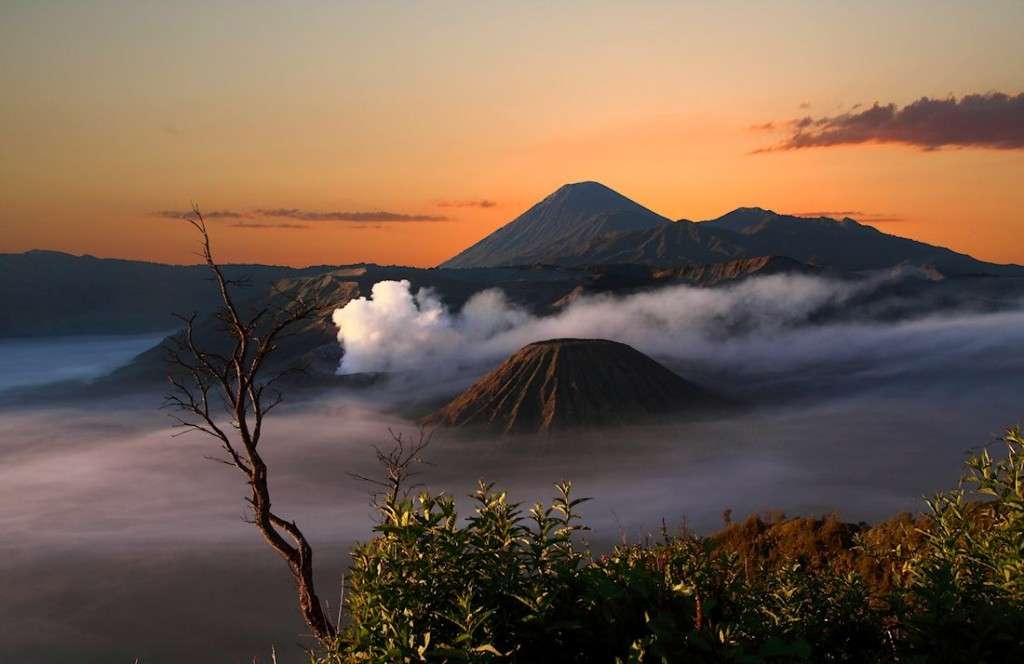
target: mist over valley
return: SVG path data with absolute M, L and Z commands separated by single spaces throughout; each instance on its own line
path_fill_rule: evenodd
M 331 305 L 278 342 L 266 368 L 281 373 L 286 400 L 263 430 L 275 504 L 295 518 L 318 552 L 316 577 L 332 604 L 352 546 L 373 536 L 372 486 L 353 477 L 379 474 L 375 454 L 395 431 L 411 437 L 426 423 L 434 436 L 417 478 L 425 490 L 453 495 L 464 510 L 478 481 L 493 482 L 525 504 L 549 498 L 555 484 L 567 479 L 592 500 L 583 507 L 594 551 L 649 538 L 666 526 L 710 534 L 722 527 L 723 513 L 840 514 L 849 522 L 874 522 L 921 507 L 921 497 L 954 483 L 966 450 L 987 444 L 1019 417 L 1024 371 L 1024 267 L 991 264 L 880 233 L 849 220 L 800 219 L 749 208 L 700 224 L 669 221 L 592 182 L 567 185 L 479 244 L 435 269 L 367 264 L 295 268 L 231 265 L 229 280 L 258 275 L 237 292 L 247 313 L 316 299 Z M 310 644 L 276 559 L 245 520 L 245 484 L 225 466 L 208 460 L 217 450 L 201 432 L 183 435 L 161 407 L 168 381 L 189 377 L 172 360 L 194 336 L 217 354 L 230 350 L 211 299 L 179 299 L 184 283 L 199 288 L 194 267 L 147 265 L 35 253 L 2 258 L 28 276 L 13 295 L 38 306 L 0 326 L 0 473 L 5 591 L 0 599 L 0 641 L 14 661 L 242 661 L 276 646 L 280 663 L 303 661 L 294 644 Z M 32 323 L 54 292 L 65 296 L 69 277 L 82 292 L 100 288 L 119 304 L 105 314 L 90 305 L 66 324 Z M 819 244 L 844 250 L 838 264 L 807 255 Z M 651 253 L 649 233 L 666 233 L 669 226 L 685 230 Z M 152 275 L 179 285 L 134 294 Z M 187 333 L 153 334 L 191 320 Z M 862 259 L 847 249 L 866 241 Z M 196 653 L 214 640 L 217 652 Z M 53 268 L 37 273 L 39 259 Z
M 248 310 L 316 293 L 334 305 L 281 343 L 274 369 L 303 365 L 305 373 L 286 379 L 287 399 L 265 425 L 266 455 L 276 506 L 295 517 L 318 552 L 317 580 L 333 607 L 350 546 L 373 536 L 367 485 L 350 475 L 375 476 L 374 447 L 388 445 L 388 430 L 414 435 L 423 420 L 526 345 L 553 339 L 600 339 L 627 344 L 642 361 L 596 351 L 573 358 L 563 340 L 546 360 L 515 362 L 468 398 L 438 422 L 456 423 L 471 408 L 474 421 L 544 412 L 540 433 L 512 434 L 472 428 L 437 428 L 417 480 L 429 491 L 453 494 L 464 509 L 478 479 L 493 482 L 526 504 L 550 497 L 554 483 L 571 479 L 580 494 L 596 498 L 583 507 L 594 551 L 654 535 L 666 524 L 709 534 L 722 526 L 722 513 L 841 514 L 845 520 L 872 522 L 921 507 L 921 497 L 954 484 L 966 449 L 987 444 L 1019 418 L 1024 358 L 1024 290 L 1018 268 L 1001 266 L 990 274 L 951 274 L 907 262 L 857 272 L 788 259 L 700 264 L 680 260 L 674 265 L 512 266 L 424 269 L 374 266 L 327 267 L 246 289 Z M 168 367 L 164 358 L 180 336 L 55 337 L 41 335 L 0 341 L 0 363 L 5 367 L 0 424 L 2 567 L 7 586 L 0 603 L 0 641 L 15 661 L 117 661 L 141 656 L 146 662 L 243 660 L 277 645 L 279 662 L 301 661 L 302 621 L 289 604 L 294 592 L 244 517 L 244 483 L 229 469 L 206 458 L 217 451 L 202 434 L 182 436 L 160 408 Z M 612 410 L 631 386 L 646 384 L 691 405 L 609 425 L 589 417 L 574 393 Z M 205 312 L 196 318 L 196 334 L 216 347 L 219 325 Z M 219 642 L 216 653 L 196 654 L 201 643 Z M 622 372 L 602 370 L 603 362 L 629 364 Z

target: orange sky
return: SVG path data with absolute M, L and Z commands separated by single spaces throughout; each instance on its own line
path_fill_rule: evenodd
M 958 146 L 932 150 L 890 142 L 749 154 L 786 138 L 784 122 L 806 115 L 828 118 L 875 101 L 903 106 L 923 96 L 938 98 L 996 91 L 1014 95 L 1024 90 L 1024 3 L 900 3 L 893 7 L 808 3 L 723 4 L 641 3 L 428 3 L 414 5 L 301 2 L 285 10 L 273 3 L 95 3 L 4 3 L 0 12 L 0 193 L 0 252 L 44 248 L 105 256 L 191 263 L 194 238 L 184 225 L 153 213 L 188 208 L 192 199 L 208 210 L 233 210 L 246 217 L 210 221 L 221 260 L 303 264 L 369 261 L 432 266 L 480 238 L 565 182 L 596 179 L 670 218 L 704 219 L 749 204 L 786 212 L 861 211 L 885 231 L 945 245 L 993 261 L 1023 263 L 1024 150 Z M 268 218 L 254 211 L 273 208 L 450 217 L 445 221 L 370 222 Z M 493 201 L 492 207 L 442 206 L 440 202 Z M 774 121 L 775 132 L 750 129 Z

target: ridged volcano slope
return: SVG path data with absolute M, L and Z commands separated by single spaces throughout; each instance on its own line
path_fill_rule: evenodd
M 554 429 L 624 423 L 655 414 L 698 409 L 719 401 L 713 395 L 685 380 L 652 359 L 625 344 L 600 339 L 554 339 L 525 346 L 443 408 L 425 420 L 426 424 L 452 427 L 483 428 L 502 433 L 544 432 Z

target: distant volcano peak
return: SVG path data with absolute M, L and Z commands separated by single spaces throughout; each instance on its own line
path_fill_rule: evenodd
M 635 205 L 631 200 L 600 182 L 594 181 L 581 181 L 563 185 L 553 192 L 549 197 L 570 196 L 601 196 L 609 199 L 626 201 Z
M 482 267 L 528 264 L 532 262 L 545 262 L 549 256 L 552 246 L 581 246 L 595 239 L 609 235 L 650 229 L 672 222 L 598 182 L 585 181 L 563 185 L 511 222 L 441 265 L 448 268 Z
M 603 190 L 618 194 L 614 190 L 600 182 L 592 180 L 584 180 L 563 185 L 556 191 L 571 190 Z
M 577 215 L 582 214 L 607 214 L 619 212 L 637 212 L 657 216 L 651 211 L 603 184 L 593 181 L 585 181 L 563 185 L 531 209 L 531 211 L 546 207 L 558 208 L 559 214 Z

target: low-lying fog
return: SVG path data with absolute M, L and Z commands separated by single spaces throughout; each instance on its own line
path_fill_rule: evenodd
M 554 481 L 572 479 L 580 494 L 596 498 L 584 506 L 595 548 L 657 532 L 663 520 L 708 532 L 718 527 L 726 507 L 736 515 L 778 509 L 801 514 L 838 511 L 849 520 L 874 520 L 921 507 L 921 496 L 954 486 L 965 450 L 987 443 L 1021 417 L 1024 377 L 1024 313 L 962 314 L 891 324 L 753 326 L 754 333 L 720 339 L 660 329 L 636 301 L 624 339 L 682 372 L 747 404 L 718 418 L 535 440 L 459 439 L 438 433 L 420 479 L 432 490 L 465 495 L 481 477 L 496 482 L 524 503 L 549 498 Z M 236 471 L 202 458 L 217 451 L 211 441 L 195 435 L 174 438 L 156 393 L 0 411 L 0 579 L 0 660 L 25 662 L 250 662 L 254 655 L 267 662 L 274 643 L 281 663 L 305 661 L 296 644 L 306 644 L 286 569 L 243 518 L 245 488 Z M 372 445 L 386 443 L 387 427 L 413 432 L 415 425 L 396 414 L 396 391 L 386 388 L 323 395 L 282 409 L 273 415 L 264 442 L 276 507 L 303 526 L 317 547 L 322 596 L 335 602 L 348 546 L 371 535 L 372 519 L 365 488 L 346 472 L 374 473 Z M 518 320 L 514 329 L 474 332 L 477 345 L 509 333 L 520 345 L 526 325 L 554 336 L 621 336 L 606 316 L 586 317 L 576 309 L 577 322 Z M 405 396 L 436 378 L 421 365 L 398 384 Z M 729 307 L 712 314 L 691 303 L 687 315 L 722 320 L 736 313 Z M 81 350 L 55 344 L 46 354 L 52 359 Z M 732 307 L 752 306 L 749 292 Z M 403 355 L 390 352 L 386 361 L 401 364 Z M 373 345 L 366 345 L 362 361 L 371 362 Z M 40 365 L 40 381 L 52 365 Z
M 50 338 L 28 338 L 0 339 L 0 391 L 63 380 L 86 379 L 101 375 L 121 365 L 139 353 L 155 345 L 164 335 L 150 335 L 132 336 L 105 336 Z

